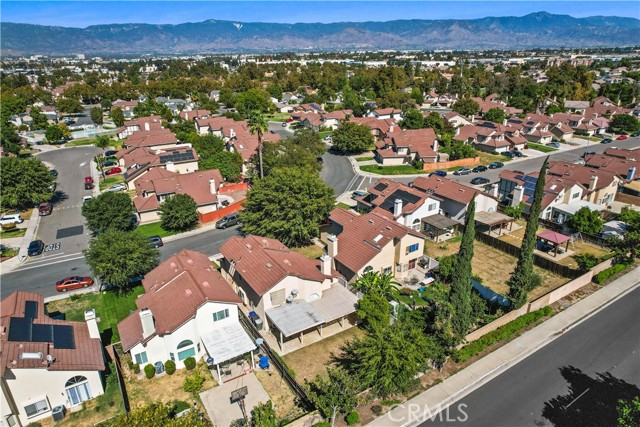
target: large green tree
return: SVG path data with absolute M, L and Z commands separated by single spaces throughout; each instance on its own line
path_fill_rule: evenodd
M 161 219 L 161 227 L 166 230 L 179 232 L 189 230 L 195 227 L 198 221 L 197 205 L 193 198 L 187 194 L 177 194 L 166 199 L 160 206 L 159 211 Z
M 341 368 L 327 368 L 327 375 L 317 376 L 313 381 L 306 383 L 307 393 L 309 398 L 318 409 L 321 415 L 326 419 L 330 419 L 332 424 L 335 422 L 335 418 L 338 413 L 345 414 L 355 407 L 357 403 L 358 385 L 353 376 Z
M 95 277 L 99 277 L 103 284 L 108 284 L 118 290 L 126 291 L 132 278 L 143 276 L 157 265 L 159 260 L 159 251 L 151 246 L 147 238 L 136 231 L 123 231 L 112 228 L 90 240 L 88 249 L 83 251 L 92 273 Z
M 597 234 L 601 232 L 603 228 L 604 222 L 600 215 L 600 213 L 592 210 L 587 207 L 583 207 L 576 212 L 568 221 L 569 225 L 575 230 L 590 234 Z
M 120 107 L 115 107 L 111 108 L 110 113 L 112 119 L 115 125 L 119 127 L 124 125 L 125 119 L 124 113 Z
M 318 157 L 322 156 L 326 151 L 326 146 L 321 137 L 319 133 L 309 128 L 303 128 L 296 131 L 294 135 L 288 139 L 297 145 L 309 151 L 313 156 Z
M 502 124 L 506 117 L 506 115 L 503 109 L 499 108 L 491 108 L 491 109 L 487 111 L 484 115 L 484 119 L 492 122 Z
M 45 134 L 46 139 L 50 142 L 59 141 L 63 138 L 64 134 L 63 132 L 58 126 L 54 125 L 51 125 L 46 129 Z
M 90 116 L 93 122 L 97 125 L 102 125 L 103 123 L 103 113 L 102 108 L 99 107 L 95 107 L 90 109 Z
M 358 306 L 356 312 L 357 316 L 363 321 L 363 326 L 368 331 L 373 332 L 389 326 L 391 319 L 391 307 L 388 300 L 378 291 L 373 291 L 364 294 L 364 295 L 358 302 Z
M 251 410 L 251 416 L 250 427 L 279 427 L 279 423 L 276 417 L 275 410 L 271 401 L 269 401 L 264 403 L 260 403 Z
M 353 284 L 356 289 L 364 293 L 377 292 L 384 296 L 385 298 L 392 299 L 396 297 L 398 293 L 398 284 L 394 279 L 391 273 L 368 272 L 360 276 Z
M 456 102 L 452 107 L 453 110 L 461 114 L 461 115 L 469 117 L 478 113 L 480 109 L 479 104 L 474 100 L 470 98 L 463 98 Z
M 248 118 L 252 115 L 254 111 L 258 111 L 262 113 L 267 113 L 274 108 L 273 104 L 270 99 L 271 95 L 266 90 L 260 89 L 251 89 L 236 96 L 234 100 L 234 105 L 240 114 L 247 118 Z
M 316 157 L 308 150 L 302 146 L 297 144 L 290 139 L 265 144 L 263 151 L 263 174 L 268 177 L 272 170 L 279 168 L 306 168 L 318 172 L 321 170 L 321 166 L 318 162 Z M 258 162 L 257 158 L 254 163 Z
M 81 113 L 83 110 L 82 104 L 76 99 L 64 98 L 60 98 L 56 103 L 58 110 L 65 113 Z
M 242 213 L 243 231 L 248 234 L 254 234 L 274 238 L 289 246 L 301 246 L 309 243 L 311 239 L 318 236 L 320 222 L 327 218 L 334 205 L 334 191 L 323 182 L 316 173 L 307 169 L 293 168 L 287 169 L 275 169 L 265 178 L 257 181 L 247 195 L 247 200 Z
M 118 192 L 105 192 L 95 198 L 84 203 L 81 208 L 82 214 L 86 220 L 88 228 L 94 232 L 101 232 L 108 229 L 129 230 L 133 227 L 132 218 L 135 214 L 135 208 L 130 198 L 126 193 Z
M 636 132 L 640 130 L 640 120 L 633 116 L 625 114 L 615 114 L 610 123 L 610 127 L 615 130 L 619 131 L 632 132 Z
M 419 129 L 425 127 L 425 122 L 424 118 L 422 114 L 419 110 L 415 109 L 411 109 L 405 113 L 403 119 L 399 122 L 399 126 L 403 129 Z
M 0 204 L 1 208 L 24 208 L 31 207 L 43 201 L 50 200 L 53 195 L 53 191 L 55 179 L 41 160 L 34 158 L 0 157 Z
M 472 261 L 474 252 L 475 226 L 475 199 L 471 199 L 465 215 L 465 222 L 460 249 L 456 258 L 452 274 L 451 283 L 450 301 L 453 312 L 452 323 L 453 331 L 458 340 L 462 340 L 467 333 L 473 321 L 472 316 L 471 298 L 472 288 L 471 278 L 472 276 Z
M 521 250 L 516 267 L 508 282 L 509 288 L 509 296 L 513 306 L 518 308 L 525 304 L 527 300 L 529 292 L 540 284 L 540 278 L 535 272 L 533 268 L 533 256 L 537 241 L 537 234 L 539 218 L 541 211 L 541 206 L 544 190 L 548 160 L 547 156 L 542 166 L 539 173 L 534 192 L 534 196 L 529 210 L 529 214 L 521 247 Z
M 367 126 L 352 122 L 344 121 L 333 134 L 333 146 L 339 150 L 354 153 L 360 153 L 372 147 L 374 143 L 374 138 L 370 130 Z

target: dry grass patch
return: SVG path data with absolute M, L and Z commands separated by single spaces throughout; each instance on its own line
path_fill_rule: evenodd
M 297 404 L 295 395 L 276 369 L 272 366 L 269 370 L 255 370 L 254 373 L 270 397 L 274 405 L 277 418 L 283 419 L 302 412 L 302 410 Z
M 333 357 L 338 356 L 341 352 L 340 348 L 347 342 L 364 336 L 364 332 L 359 327 L 352 327 L 344 331 L 285 355 L 282 357 L 286 364 L 295 372 L 297 381 L 303 383 L 305 379 L 311 381 L 318 375 L 324 374 Z
M 441 242 L 434 242 L 430 240 L 426 239 L 425 242 L 425 254 L 432 258 L 436 258 L 453 254 L 459 252 L 460 243 L 460 239 L 452 239 L 447 241 Z
M 324 253 L 324 249 L 314 244 L 308 246 L 297 248 L 293 248 L 292 250 L 299 253 L 304 256 L 311 259 L 317 259 Z
M 606 256 L 610 254 L 611 252 L 605 248 L 594 245 L 589 243 L 577 241 L 573 244 L 569 244 L 569 250 L 575 251 L 575 254 L 571 256 L 566 257 L 558 261 L 558 264 L 568 266 L 573 268 L 577 268 L 577 263 L 574 257 L 576 255 L 590 254 L 597 258 L 601 258 Z

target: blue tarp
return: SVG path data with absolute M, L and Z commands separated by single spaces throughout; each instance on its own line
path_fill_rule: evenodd
M 263 356 L 260 357 L 259 362 L 259 367 L 262 369 L 268 369 L 269 367 L 269 361 L 268 357 L 263 355 Z
M 497 293 L 490 289 L 482 285 L 478 282 L 473 279 L 471 280 L 473 288 L 480 294 L 480 296 L 484 299 L 492 303 L 495 303 L 501 306 L 506 307 L 510 307 L 510 302 L 507 297 Z

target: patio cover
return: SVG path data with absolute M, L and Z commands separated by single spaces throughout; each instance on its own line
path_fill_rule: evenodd
M 358 299 L 356 295 L 355 295 L 343 286 L 336 286 L 324 291 L 321 299 L 310 302 L 310 305 L 318 311 L 324 318 L 326 323 L 342 318 L 355 312 Z
M 550 230 L 546 230 L 537 234 L 537 237 L 541 239 L 546 240 L 557 245 L 561 244 L 570 240 L 570 237 L 560 233 L 555 232 Z
M 256 346 L 252 339 L 247 334 L 241 325 L 237 322 L 232 321 L 227 324 L 209 331 L 201 335 L 201 339 L 209 355 L 213 359 L 216 365 L 235 358 L 251 351 L 256 350 Z
M 603 206 L 599 205 L 583 200 L 576 203 L 568 204 L 564 203 L 554 206 L 553 205 L 553 209 L 573 216 L 577 211 L 584 207 L 586 207 L 593 211 L 601 211 L 605 209 Z
M 480 211 L 475 213 L 475 220 L 476 222 L 490 227 L 498 224 L 515 221 L 512 217 L 498 212 L 490 212 Z
M 421 219 L 421 222 L 428 224 L 438 229 L 444 230 L 455 226 L 460 225 L 460 223 L 450 218 L 444 216 L 440 214 L 436 214 L 434 215 L 428 216 Z

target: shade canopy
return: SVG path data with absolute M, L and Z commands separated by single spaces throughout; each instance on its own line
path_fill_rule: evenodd
M 558 245 L 566 242 L 570 240 L 570 237 L 560 233 L 548 230 L 538 233 L 538 238 L 539 238 Z
M 213 359 L 213 363 L 219 364 L 235 358 L 256 349 L 256 345 L 248 335 L 240 324 L 236 322 L 228 322 L 227 324 L 218 326 L 214 329 L 207 332 L 201 335 L 201 339 L 208 353 Z

